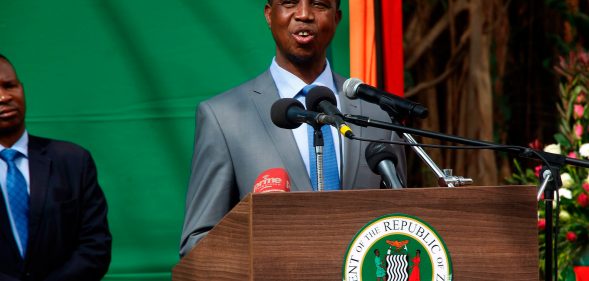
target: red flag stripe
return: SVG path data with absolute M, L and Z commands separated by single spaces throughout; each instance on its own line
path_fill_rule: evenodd
M 383 63 L 384 79 L 383 83 L 385 91 L 394 93 L 399 96 L 403 96 L 404 90 L 404 75 L 403 52 L 403 37 L 402 14 L 402 0 L 388 0 L 386 1 L 382 1 L 382 25 L 383 37 L 383 56 L 382 61 Z

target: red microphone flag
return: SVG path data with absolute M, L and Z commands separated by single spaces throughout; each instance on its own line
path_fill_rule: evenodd
M 290 183 L 289 179 L 288 174 L 283 168 L 271 168 L 261 173 L 256 180 L 253 189 L 253 193 L 279 192 L 290 192 Z

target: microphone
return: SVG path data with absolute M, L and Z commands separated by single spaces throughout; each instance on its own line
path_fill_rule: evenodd
M 337 101 L 334 94 L 328 87 L 315 85 L 311 85 L 311 88 L 306 95 L 306 106 L 308 110 L 319 112 L 323 112 L 328 115 L 332 116 L 335 120 L 336 126 L 335 126 L 344 137 L 352 138 L 354 135 L 351 129 L 345 122 L 342 117 L 344 116 L 337 107 Z
M 303 123 L 307 123 L 315 127 L 316 126 L 327 124 L 334 126 L 336 126 L 335 117 L 324 114 L 306 110 L 301 102 L 293 98 L 284 98 L 276 101 L 271 108 L 271 120 L 278 127 L 286 129 L 294 129 L 299 127 Z
M 372 142 L 366 147 L 365 154 L 366 160 L 369 167 L 374 173 L 380 175 L 385 187 L 388 188 L 398 189 L 404 187 L 396 172 L 395 165 L 397 164 L 398 160 L 390 145 L 381 143 Z
M 283 168 L 271 168 L 261 173 L 257 178 L 253 187 L 253 192 L 256 193 L 279 192 L 290 192 L 290 183 L 289 179 L 288 174 Z
M 366 84 L 362 80 L 355 78 L 348 78 L 343 85 L 343 90 L 346 96 L 350 99 L 354 99 L 359 98 L 371 103 L 378 104 L 383 110 L 401 117 L 410 117 L 415 116 L 423 119 L 428 116 L 428 109 L 422 105 L 399 97 Z

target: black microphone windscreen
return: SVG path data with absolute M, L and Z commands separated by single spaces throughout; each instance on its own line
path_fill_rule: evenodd
M 303 110 L 305 109 L 301 102 L 293 98 L 284 98 L 278 100 L 272 105 L 271 110 L 271 119 L 273 123 L 277 126 L 281 128 L 288 129 L 293 129 L 298 128 L 301 124 L 293 121 L 288 118 L 288 112 L 290 108 L 297 107 Z
M 397 157 L 393 150 L 392 146 L 389 144 L 373 142 L 366 147 L 365 154 L 366 160 L 369 167 L 375 174 L 380 174 L 377 167 L 381 161 L 386 160 L 392 160 L 393 164 L 397 165 Z
M 319 103 L 326 100 L 332 104 L 337 106 L 337 101 L 335 96 L 333 92 L 327 87 L 323 86 L 316 86 L 309 90 L 306 96 L 305 101 L 307 110 L 312 111 L 318 112 L 322 112 L 321 107 L 320 109 Z

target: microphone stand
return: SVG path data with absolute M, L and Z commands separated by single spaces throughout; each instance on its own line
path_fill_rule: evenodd
M 554 197 L 556 192 L 562 185 L 561 177 L 553 175 L 559 175 L 559 170 L 564 164 L 564 162 L 548 161 L 549 165 L 543 165 L 542 171 L 540 174 L 540 189 L 538 193 L 539 198 L 543 191 L 544 196 L 546 229 L 545 227 L 545 281 L 553 281 L 553 267 L 554 269 L 554 280 L 558 280 L 558 267 L 557 248 L 554 244 L 553 246 L 554 240 L 558 238 L 558 230 L 553 223 L 553 201 L 559 199 Z
M 438 178 L 438 185 L 441 187 L 452 187 L 468 185 L 473 183 L 473 180 L 469 178 L 464 178 L 460 176 L 453 176 L 451 170 L 447 169 L 446 168 L 443 172 L 435 163 L 423 149 L 422 147 L 418 146 L 410 146 L 417 154 L 430 168 L 434 172 Z M 406 133 L 401 133 L 406 141 L 412 144 L 417 144 L 417 142 L 410 134 Z
M 317 187 L 317 191 L 323 191 L 324 189 L 323 155 L 324 140 L 321 128 L 321 125 L 312 125 L 314 130 L 314 134 L 313 143 L 316 157 Z
M 545 188 L 544 193 L 546 222 L 545 257 L 545 281 L 553 281 L 553 265 L 557 265 L 557 261 L 553 261 L 553 236 L 554 232 L 553 223 L 553 209 L 552 202 L 556 199 L 554 194 L 562 185 L 560 177 L 551 175 L 560 175 L 560 169 L 566 164 L 582 167 L 589 168 L 589 161 L 580 160 L 542 151 L 534 151 L 529 148 L 503 145 L 499 145 L 489 142 L 468 139 L 429 131 L 410 128 L 396 124 L 374 120 L 369 117 L 345 114 L 344 121 L 365 127 L 369 126 L 403 133 L 412 134 L 452 142 L 473 146 L 486 147 L 500 151 L 515 153 L 520 157 L 540 160 L 544 163 L 543 171 L 549 171 L 550 176 L 544 176 L 545 172 L 541 173 L 541 183 L 540 188 Z M 553 182 L 550 178 L 554 179 Z
M 452 169 L 445 169 L 442 171 L 429 156 L 423 149 L 421 146 L 410 146 L 417 154 L 436 175 L 437 177 L 438 185 L 441 187 L 452 187 L 468 185 L 472 184 L 473 180 L 469 178 L 465 178 L 460 176 L 452 176 Z M 402 114 L 398 112 L 395 108 L 388 106 L 384 104 L 379 105 L 389 116 L 392 122 L 393 123 L 398 125 L 402 124 L 398 120 L 402 118 Z M 410 134 L 403 132 L 402 135 L 406 141 L 412 144 L 418 144 L 416 140 Z M 411 111 L 408 115 L 411 116 Z

